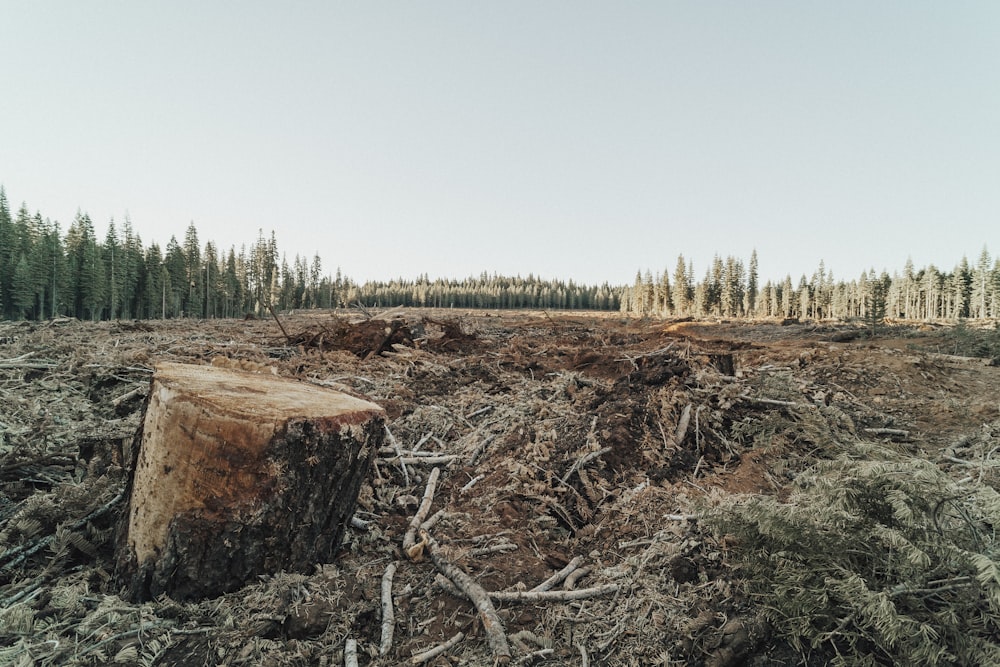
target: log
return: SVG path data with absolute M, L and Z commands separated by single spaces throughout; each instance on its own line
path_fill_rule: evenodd
M 119 534 L 116 577 L 128 598 L 146 601 L 162 594 L 181 600 L 216 596 L 237 589 L 258 576 L 282 571 L 312 572 L 316 564 L 332 560 L 354 512 L 357 495 L 383 439 L 385 416 L 378 405 L 332 390 L 284 378 L 216 367 L 166 363 L 157 365 L 151 383 L 143 425 L 134 442 L 128 505 Z

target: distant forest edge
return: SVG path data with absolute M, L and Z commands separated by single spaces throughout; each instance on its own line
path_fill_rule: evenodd
M 193 222 L 188 227 L 181 243 L 173 236 L 163 250 L 155 242 L 145 247 L 127 216 L 120 227 L 112 218 L 101 242 L 88 215 L 79 212 L 64 235 L 59 224 L 30 211 L 25 204 L 12 216 L 4 189 L 0 185 L 0 319 L 19 320 L 70 316 L 88 320 L 239 317 L 260 312 L 270 304 L 278 310 L 343 307 L 359 303 L 367 307 L 443 307 L 501 309 L 583 309 L 620 311 L 627 315 L 815 318 L 980 319 L 1000 317 L 1000 259 L 992 261 L 985 246 L 973 266 L 964 258 L 949 272 L 930 266 L 916 270 L 909 260 L 901 273 L 867 272 L 850 281 L 836 280 L 821 262 L 813 276 L 760 284 L 755 251 L 746 266 L 741 259 L 716 257 L 699 282 L 692 263 L 679 256 L 674 271 L 637 273 L 632 286 L 584 285 L 569 281 L 487 275 L 457 280 L 429 279 L 355 282 L 337 272 L 324 275 L 320 256 L 289 258 L 279 251 L 274 232 L 266 239 L 261 231 L 254 243 L 222 251 L 211 241 L 201 244 Z

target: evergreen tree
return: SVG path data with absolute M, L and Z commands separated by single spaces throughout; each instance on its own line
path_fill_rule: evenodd
M 674 286 L 671 296 L 674 314 L 678 316 L 685 316 L 688 312 L 690 297 L 689 274 L 688 274 L 683 255 L 678 255 L 677 261 L 674 273 Z
M 184 265 L 184 279 L 187 288 L 183 300 L 183 312 L 190 317 L 200 317 L 204 315 L 203 309 L 204 299 L 204 278 L 202 274 L 202 267 L 199 242 L 196 228 L 192 220 L 186 231 L 183 249 Z
M 991 260 L 986 247 L 984 246 L 972 275 L 971 288 L 970 315 L 974 318 L 985 318 L 990 316 L 989 301 L 991 282 Z
M 14 265 L 11 261 L 10 250 L 13 246 L 12 240 L 13 228 L 8 202 L 5 190 L 0 184 L 0 319 L 10 314 L 7 309 L 7 305 L 11 303 L 10 293 L 12 284 Z
M 101 255 L 101 248 L 97 242 L 93 224 L 88 215 L 78 212 L 67 233 L 66 242 L 66 250 L 68 257 L 69 301 L 72 312 L 77 318 L 98 320 L 105 306 L 106 288 L 104 264 Z
M 749 317 L 753 317 L 757 316 L 758 284 L 758 258 L 756 249 L 753 249 L 750 257 L 748 271 L 747 285 L 744 302 L 744 313 Z
M 17 262 L 13 275 L 12 288 L 11 292 L 15 319 L 22 319 L 32 308 L 35 298 L 35 291 L 32 283 L 30 267 L 24 254 L 22 254 Z

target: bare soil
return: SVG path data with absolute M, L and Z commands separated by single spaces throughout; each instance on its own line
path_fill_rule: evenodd
M 0 664 L 313 665 L 341 665 L 346 639 L 358 641 L 359 665 L 397 665 L 461 632 L 465 639 L 426 665 L 494 665 L 481 622 L 470 602 L 440 589 L 432 563 L 407 559 L 401 544 L 434 464 L 442 468 L 431 512 L 444 511 L 430 531 L 448 558 L 488 591 L 530 590 L 578 557 L 586 574 L 556 588 L 590 589 L 615 583 L 617 590 L 575 601 L 496 602 L 517 664 L 666 665 L 799 664 L 799 657 L 758 622 L 753 604 L 739 595 L 739 572 L 728 559 L 726 538 L 711 534 L 697 519 L 702 509 L 728 494 L 782 494 L 790 481 L 813 461 L 834 456 L 846 440 L 889 440 L 933 460 L 1000 416 L 1000 370 L 977 359 L 950 356 L 943 327 L 891 327 L 875 340 L 849 323 L 714 322 L 631 320 L 609 315 L 398 310 L 369 319 L 358 313 L 311 312 L 281 316 L 287 339 L 273 320 L 106 323 L 0 323 L 0 647 Z M 114 585 L 113 554 L 130 444 L 139 426 L 152 365 L 161 361 L 218 364 L 334 387 L 384 406 L 392 439 L 411 461 L 426 452 L 454 457 L 435 464 L 403 463 L 389 447 L 362 489 L 356 516 L 368 526 L 351 528 L 337 558 L 305 574 L 280 573 L 223 597 L 183 605 L 164 597 L 142 605 L 122 601 Z M 399 565 L 393 583 L 396 633 L 389 654 L 379 657 L 382 574 L 393 561 Z

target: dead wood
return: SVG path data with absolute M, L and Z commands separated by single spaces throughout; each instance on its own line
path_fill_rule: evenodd
M 601 586 L 583 589 L 551 591 L 498 591 L 487 594 L 490 598 L 498 601 L 515 602 L 565 602 L 606 596 L 618 592 L 621 587 L 617 584 L 607 584 Z
M 358 667 L 358 662 L 357 641 L 351 637 L 345 640 L 344 657 L 344 661 L 345 667 Z
M 549 590 L 562 582 L 583 563 L 584 559 L 580 556 L 576 556 L 562 569 L 543 582 L 532 589 L 531 592 L 543 592 Z
M 487 593 L 478 583 L 462 570 L 447 560 L 441 552 L 438 543 L 425 532 L 421 534 L 422 542 L 426 543 L 426 553 L 440 573 L 452 581 L 455 585 L 474 605 L 479 613 L 492 652 L 498 665 L 505 665 L 509 663 L 511 654 L 504 627 Z
M 416 543 L 416 536 L 422 524 L 426 519 L 432 504 L 437 482 L 440 475 L 440 469 L 435 467 L 431 472 L 428 479 L 423 497 L 417 511 L 411 519 L 409 525 L 402 542 L 403 550 L 411 560 L 418 561 L 422 560 L 423 553 L 426 542 L 422 539 L 420 543 Z
M 459 632 L 446 641 L 424 652 L 412 656 L 410 663 L 416 665 L 428 662 L 441 655 L 458 645 L 464 637 L 464 633 Z
M 379 647 L 379 656 L 387 656 L 392 646 L 395 623 L 392 590 L 392 582 L 396 569 L 396 562 L 388 564 L 381 581 L 381 597 L 382 613 L 381 636 Z

